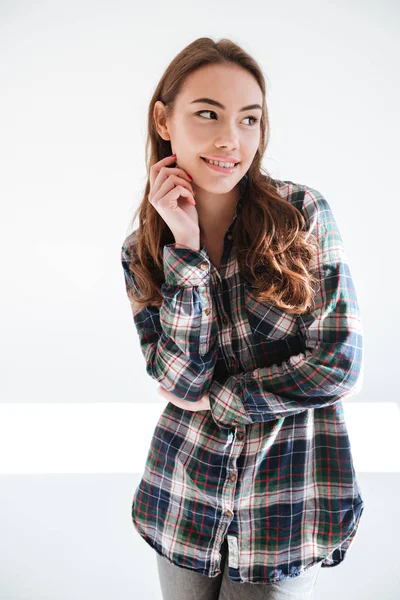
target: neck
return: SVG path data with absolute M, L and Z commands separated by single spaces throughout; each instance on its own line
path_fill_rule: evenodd
M 224 234 L 231 224 L 234 218 L 236 205 L 239 198 L 239 190 L 235 188 L 228 194 L 210 194 L 199 188 L 195 189 L 196 195 L 196 207 L 199 218 L 199 227 L 202 240 L 212 240 L 219 237 Z

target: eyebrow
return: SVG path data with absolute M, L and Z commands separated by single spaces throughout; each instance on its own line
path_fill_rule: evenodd
M 227 108 L 224 105 L 217 101 L 209 98 L 200 98 L 195 100 L 194 100 L 190 103 L 205 103 L 213 105 L 223 109 Z M 252 104 L 241 108 L 239 112 L 250 110 L 258 108 L 262 110 L 262 107 L 258 104 Z

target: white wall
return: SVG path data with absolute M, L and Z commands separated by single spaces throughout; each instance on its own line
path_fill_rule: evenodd
M 397 248 L 400 211 L 398 205 L 400 7 L 393 1 L 220 2 L 80 2 L 0 2 L 0 265 L 1 269 L 0 486 L 0 596 L 8 599 L 81 598 L 160 598 L 154 555 L 131 526 L 130 509 L 152 429 L 162 408 L 156 382 L 147 377 L 126 295 L 119 250 L 145 186 L 144 149 L 148 103 L 159 78 L 172 58 L 185 46 L 199 36 L 230 37 L 259 60 L 267 79 L 271 137 L 263 165 L 276 177 L 304 183 L 321 191 L 331 204 L 341 230 L 360 305 L 366 335 L 364 389 L 347 405 L 356 468 L 366 504 L 358 539 L 344 565 L 321 573 L 315 591 L 316 600 L 336 597 L 392 600 L 398 596 L 397 554 L 398 520 L 393 518 L 393 501 L 399 489 L 400 462 L 396 440 L 400 418 L 396 381 L 399 355 Z M 145 421 L 145 434 L 140 435 L 134 424 Z M 144 592 L 147 581 L 154 595 Z

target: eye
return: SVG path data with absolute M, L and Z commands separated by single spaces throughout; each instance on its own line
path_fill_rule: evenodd
M 203 110 L 195 113 L 195 115 L 199 115 L 199 116 L 203 113 L 208 113 L 216 115 L 216 113 L 215 111 L 207 110 Z M 247 119 L 252 119 L 253 121 L 251 125 L 249 126 L 253 126 L 260 120 L 257 118 L 252 116 L 248 116 L 244 118 Z M 211 120 L 210 118 L 209 120 Z
M 203 113 L 209 113 L 215 115 L 216 115 L 215 111 L 207 110 L 201 110 L 203 111 L 199 111 L 195 113 L 195 115 L 199 115 L 199 116 Z
M 252 116 L 247 116 L 249 117 L 245 117 L 245 119 L 252 119 L 253 121 L 252 125 L 255 125 L 259 120 L 259 119 Z

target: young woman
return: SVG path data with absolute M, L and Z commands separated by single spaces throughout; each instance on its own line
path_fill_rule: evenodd
M 133 496 L 132 521 L 140 536 L 156 551 L 158 571 L 164 600 L 195 599 L 310 599 L 320 567 L 334 567 L 342 562 L 354 538 L 364 506 L 353 465 L 342 401 L 359 391 L 362 377 L 362 327 L 357 299 L 341 236 L 330 205 L 320 192 L 304 184 L 274 179 L 264 172 L 261 163 L 267 145 L 269 129 L 264 76 L 255 60 L 229 39 L 198 38 L 178 54 L 169 65 L 155 91 L 149 107 L 148 182 L 139 209 L 140 225 L 125 240 L 121 251 L 126 287 L 148 375 L 160 383 L 159 392 L 168 402 L 155 428 L 142 479 Z

